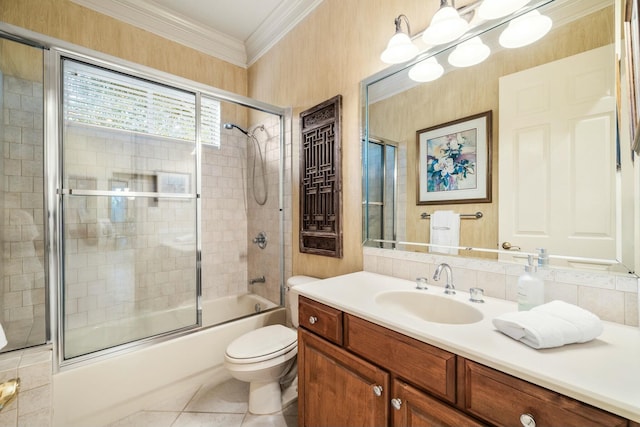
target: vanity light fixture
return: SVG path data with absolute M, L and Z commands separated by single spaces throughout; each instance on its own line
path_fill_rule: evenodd
M 389 41 L 386 49 L 382 53 L 380 57 L 382 61 L 388 64 L 399 64 L 413 59 L 419 52 L 418 48 L 411 40 L 410 35 L 410 30 L 408 18 L 402 14 L 395 19 L 395 24 L 396 32 Z M 401 26 L 402 20 L 406 22 L 407 31 L 406 33 L 402 31 Z
M 448 62 L 455 67 L 469 67 L 480 63 L 486 59 L 490 54 L 490 48 L 482 42 L 481 38 L 476 36 L 458 45 L 448 57 Z
M 506 48 L 517 48 L 525 46 L 538 40 L 548 33 L 552 26 L 552 22 L 551 18 L 541 14 L 536 9 L 512 20 L 507 27 L 501 34 L 499 38 L 500 45 Z
M 453 7 L 449 5 L 447 0 L 441 0 L 441 4 L 440 8 L 434 15 L 428 28 L 424 31 L 422 36 L 423 40 L 426 44 L 435 46 L 453 41 L 463 35 L 469 28 L 469 24 L 465 19 L 461 17 L 458 11 Z
M 531 1 L 529 0 L 484 0 L 480 5 L 478 9 L 478 15 L 481 19 L 486 20 L 497 19 L 512 14 L 523 7 Z
M 443 75 L 444 71 L 443 66 L 438 63 L 435 57 L 430 57 L 418 63 L 411 68 L 408 73 L 409 77 L 414 81 L 419 82 L 428 82 L 433 81 L 437 79 Z

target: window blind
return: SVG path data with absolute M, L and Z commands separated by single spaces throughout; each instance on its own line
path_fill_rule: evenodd
M 63 100 L 65 120 L 70 123 L 77 123 L 190 141 L 195 141 L 196 129 L 196 94 L 154 82 L 69 59 L 63 61 Z M 220 101 L 203 97 L 201 109 L 201 141 L 206 144 L 219 146 L 220 136 Z
M 201 97 L 201 113 L 200 117 L 201 125 L 201 140 L 202 144 L 220 147 L 221 114 L 220 102 L 214 99 L 205 97 Z

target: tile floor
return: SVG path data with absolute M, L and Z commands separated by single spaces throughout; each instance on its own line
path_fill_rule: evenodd
M 248 384 L 234 379 L 229 380 L 216 386 L 204 385 L 182 395 L 176 396 L 169 401 L 160 402 L 153 407 L 113 423 L 108 427 L 218 427 L 297 427 L 297 401 L 292 404 L 279 413 L 268 415 L 253 415 L 248 412 Z

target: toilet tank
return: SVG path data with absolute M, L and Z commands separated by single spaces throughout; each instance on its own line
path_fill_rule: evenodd
M 320 280 L 320 279 L 313 277 L 301 275 L 291 276 L 287 281 L 287 289 L 289 292 L 289 311 L 291 318 L 292 325 L 296 328 L 299 326 L 298 311 L 298 294 L 294 288 L 299 285 L 315 281 Z

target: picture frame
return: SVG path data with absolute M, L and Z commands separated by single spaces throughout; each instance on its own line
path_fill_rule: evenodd
M 190 174 L 184 173 L 157 172 L 156 179 L 156 189 L 158 193 L 183 194 L 190 194 Z
M 416 131 L 416 136 L 418 160 L 417 165 L 417 205 L 476 203 L 490 203 L 492 197 L 491 190 L 492 110 Z

